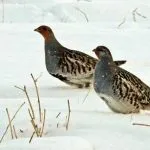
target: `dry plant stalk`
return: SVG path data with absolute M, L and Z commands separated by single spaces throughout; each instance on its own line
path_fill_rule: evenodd
M 15 86 L 15 87 L 23 91 L 25 94 L 27 98 L 29 104 L 29 108 L 28 111 L 31 121 L 32 126 L 34 130 L 34 131 L 30 139 L 29 143 L 30 143 L 35 133 L 37 137 L 42 137 L 45 124 L 46 112 L 45 108 L 44 110 L 44 114 L 43 119 L 42 121 L 42 115 L 40 99 L 39 92 L 37 84 L 38 80 L 41 76 L 41 75 L 37 78 L 34 77 L 32 73 L 31 72 L 31 77 L 33 81 L 35 88 L 38 101 L 39 115 L 39 120 L 42 125 L 42 128 L 41 125 L 36 122 L 37 120 L 30 98 L 27 91 L 26 86 L 23 87 L 25 88 L 21 88 L 17 86 Z
M 40 135 L 40 137 L 42 137 L 45 125 L 46 112 L 46 109 L 44 109 L 43 120 L 42 127 Z
M 10 130 L 11 135 L 12 139 L 14 138 L 13 134 L 13 130 L 11 122 L 9 112 L 7 107 L 6 110 L 8 118 Z
M 16 112 L 10 121 L 12 124 L 12 122 L 15 118 L 18 113 L 25 103 L 24 101 L 17 110 Z M 3 139 L 5 136 L 7 132 L 10 125 L 11 124 L 8 124 L 5 131 L 2 136 L 0 140 L 0 144 L 3 140 Z
M 59 123 L 57 123 L 57 129 L 59 127 Z
M 89 88 L 88 92 L 87 93 L 84 98 L 82 103 L 84 103 L 89 94 L 91 89 Z
M 136 15 L 137 15 L 145 19 L 148 18 L 137 11 L 138 9 L 139 8 L 135 8 L 132 12 L 133 20 L 134 22 L 138 21 L 136 19 Z
M 37 136 L 38 138 L 39 136 L 38 129 L 37 125 L 36 125 L 34 120 L 31 120 L 31 123 Z
M 136 8 L 132 11 L 133 21 L 136 22 L 136 14 L 137 8 Z
M 36 77 L 36 80 L 31 72 L 31 76 L 33 80 L 35 87 L 38 101 L 39 111 L 39 113 L 40 123 L 42 119 L 40 118 L 42 118 L 41 109 L 41 105 L 40 101 L 39 92 L 37 84 L 38 79 L 42 76 L 40 75 L 37 79 Z
M 30 140 L 29 141 L 30 144 L 34 136 L 35 132 L 36 131 L 34 131 L 31 136 Z
M 59 112 L 56 116 L 57 119 L 60 115 L 62 113 L 60 112 Z
M 69 100 L 67 101 L 68 105 L 68 114 L 66 126 L 66 130 L 68 130 L 70 118 L 71 108 L 70 109 L 70 104 Z
M 30 115 L 31 120 L 35 120 L 34 119 L 31 113 L 30 109 L 28 109 L 29 117 Z
M 21 88 L 17 86 L 14 86 L 24 92 L 26 96 L 31 110 L 32 114 L 32 118 L 35 118 L 34 110 L 33 109 L 32 104 L 30 100 L 30 98 L 27 91 L 26 86 L 23 87 L 25 88 Z
M 59 112 L 56 116 L 57 119 L 61 114 L 61 112 Z M 58 129 L 59 126 L 59 121 L 56 126 L 57 126 Z
M 15 138 L 17 139 L 18 138 L 17 135 L 16 130 L 14 125 L 13 124 L 13 129 Z
M 29 115 L 31 119 L 31 123 L 35 132 L 37 136 L 38 138 L 39 136 L 38 127 L 35 122 L 35 121 L 34 117 L 33 119 L 30 111 L 30 109 L 28 109 Z
M 125 16 L 122 21 L 118 26 L 117 28 L 119 29 L 126 21 L 126 20 Z
M 137 123 L 132 123 L 132 125 L 137 125 L 141 126 L 150 127 L 150 125 L 149 124 Z
M 136 14 L 141 17 L 146 19 L 147 17 L 143 15 L 136 11 Z
M 84 15 L 85 18 L 88 23 L 89 21 L 89 20 L 86 13 L 79 8 L 78 7 L 74 7 L 74 8 Z
M 148 18 L 137 11 L 138 9 L 139 8 L 135 8 L 132 12 L 133 21 L 136 22 L 137 21 L 136 18 L 137 15 L 145 19 Z M 124 17 L 122 22 L 119 24 L 117 28 L 119 29 L 126 21 L 126 17 Z

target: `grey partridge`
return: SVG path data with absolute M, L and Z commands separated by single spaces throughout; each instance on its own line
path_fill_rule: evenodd
M 94 75 L 94 88 L 96 92 L 102 100 L 104 100 L 110 109 L 115 112 L 127 114 L 128 113 L 136 113 L 143 109 L 144 110 L 149 109 L 150 107 L 150 87 L 148 86 L 144 83 L 137 77 L 131 73 L 117 66 L 114 62 L 111 54 L 108 48 L 104 46 L 98 46 L 97 48 L 93 50 L 97 56 L 100 60 L 97 64 L 96 67 Z
M 57 40 L 51 28 L 47 26 L 43 25 L 41 26 L 40 26 L 33 31 L 35 31 L 39 32 L 44 38 L 45 42 L 45 59 L 47 71 L 53 76 L 70 85 L 71 85 L 75 86 L 79 88 L 90 87 L 92 80 L 93 75 L 96 64 L 98 61 L 98 59 L 92 57 L 82 52 L 74 50 L 71 50 L 61 45 Z M 124 61 L 115 61 L 116 64 L 119 65 L 123 64 L 127 61 L 122 60 Z

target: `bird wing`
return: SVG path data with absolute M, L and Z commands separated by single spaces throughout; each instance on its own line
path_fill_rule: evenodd
M 85 53 L 74 50 L 65 49 L 64 54 L 63 52 L 63 57 L 59 60 L 61 60 L 61 68 L 64 75 L 66 74 L 68 75 L 70 74 L 73 78 L 73 76 L 76 77 L 80 78 L 80 77 L 82 78 L 87 77 L 87 78 L 92 75 L 93 75 L 96 64 L 98 61 L 97 59 L 86 54 Z
M 150 102 L 149 96 L 150 94 L 150 88 L 143 82 L 137 77 L 131 73 L 121 68 L 119 68 L 119 77 L 121 81 L 122 88 L 120 89 L 123 89 L 119 92 L 125 97 L 126 97 L 128 93 L 130 95 L 128 95 L 132 100 L 132 98 L 136 100 L 137 99 L 139 100 L 141 104 L 149 104 Z

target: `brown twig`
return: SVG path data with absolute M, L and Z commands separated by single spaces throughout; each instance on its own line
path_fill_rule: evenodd
M 138 8 L 136 8 L 132 11 L 133 21 L 136 22 L 136 12 Z
M 22 134 L 24 132 L 21 128 L 20 131 Z
M 38 126 L 36 125 L 34 120 L 32 118 L 31 123 L 37 136 L 38 137 L 39 137 Z
M 147 18 L 147 17 L 143 15 L 136 11 L 136 14 L 141 17 L 145 19 Z
M 28 109 L 28 112 L 31 119 L 31 123 L 35 132 L 37 136 L 38 138 L 39 136 L 38 128 L 33 117 L 32 116 L 31 111 L 30 113 L 30 109 Z
M 132 123 L 132 125 L 137 125 L 141 126 L 150 127 L 150 125 L 149 124 L 137 123 Z
M 59 127 L 59 123 L 57 123 L 57 129 Z
M 68 99 L 67 103 L 68 101 L 68 114 L 66 126 L 66 130 L 68 130 L 70 118 L 71 108 L 70 107 L 70 103 Z
M 13 124 L 13 129 L 16 140 L 18 138 L 17 135 L 16 130 L 14 125 Z
M 89 94 L 91 89 L 89 88 L 88 92 L 87 93 L 84 98 L 82 103 L 84 103 Z
M 136 15 L 137 15 L 145 19 L 148 18 L 137 11 L 138 9 L 139 8 L 135 8 L 132 12 L 133 20 L 134 22 L 138 21 L 136 19 Z
M 29 141 L 30 144 L 34 136 L 35 132 L 36 131 L 34 131 L 31 136 L 30 140 Z
M 35 118 L 34 110 L 33 109 L 32 104 L 29 97 L 26 87 L 25 85 L 24 88 L 21 88 L 17 86 L 14 87 L 17 88 L 24 92 L 26 96 L 31 110 L 32 114 L 32 118 Z
M 119 29 L 126 21 L 126 18 L 124 17 L 122 22 L 119 24 L 117 28 Z
M 11 123 L 13 121 L 17 114 L 23 106 L 25 103 L 24 101 L 17 110 L 16 112 L 10 121 Z M 9 127 L 9 124 L 8 124 L 5 131 L 2 136 L 0 140 L 0 144 L 1 143 L 7 132 Z
M 42 137 L 44 129 L 45 123 L 46 113 L 46 109 L 44 109 L 43 121 L 42 125 L 41 134 L 40 132 L 40 137 Z
M 6 110 L 8 118 L 10 130 L 11 135 L 12 139 L 14 138 L 13 134 L 13 130 L 11 122 L 9 112 L 7 107 Z
M 57 119 L 60 115 L 62 113 L 60 112 L 59 112 L 56 116 Z
M 78 7 L 74 7 L 74 8 L 84 15 L 85 18 L 88 23 L 89 21 L 89 20 L 86 13 L 79 8 Z
M 30 109 L 28 109 L 29 117 L 30 115 L 31 120 L 35 120 L 34 119 L 31 113 Z
M 40 121 L 41 122 L 42 115 L 41 112 L 41 106 L 40 99 L 39 92 L 37 84 L 38 79 L 42 76 L 41 75 L 37 78 L 35 79 L 32 73 L 31 72 L 31 76 L 33 80 L 35 87 L 38 100 L 39 111 L 39 115 Z

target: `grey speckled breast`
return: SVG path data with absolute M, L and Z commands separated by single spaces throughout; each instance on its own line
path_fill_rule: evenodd
M 96 66 L 95 72 L 94 75 L 94 88 L 97 93 L 107 93 L 111 92 L 112 82 L 112 74 L 109 68 L 104 66 L 106 65 L 100 61 L 99 61 Z

